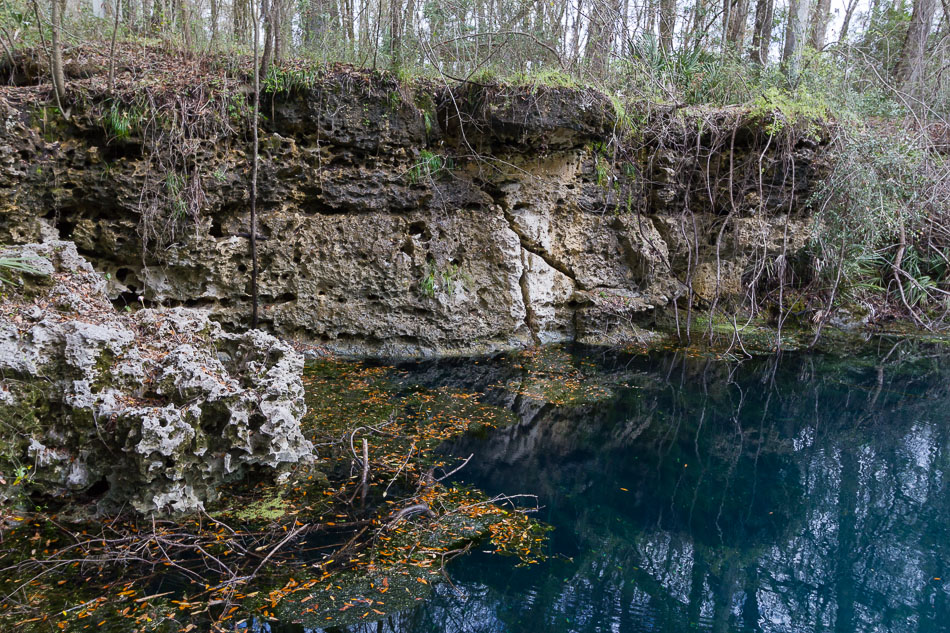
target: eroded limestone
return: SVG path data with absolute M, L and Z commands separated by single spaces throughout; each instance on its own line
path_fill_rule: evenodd
M 46 276 L 21 275 L 20 286 L 7 286 L 0 319 L 0 472 L 8 483 L 0 488 L 0 498 L 12 499 L 19 495 L 92 495 L 108 506 L 130 505 L 140 512 L 192 512 L 217 496 L 217 488 L 250 472 L 274 474 L 313 459 L 313 448 L 300 432 L 299 422 L 305 412 L 302 378 L 303 360 L 289 345 L 264 332 L 226 333 L 202 311 L 184 308 L 117 313 L 106 295 L 107 282 L 66 241 L 3 249 L 2 255 L 33 257 Z

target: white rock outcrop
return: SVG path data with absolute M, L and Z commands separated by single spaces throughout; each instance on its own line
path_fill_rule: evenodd
M 238 334 L 226 333 L 202 311 L 183 308 L 118 313 L 106 297 L 106 281 L 80 256 L 71 242 L 51 242 L 3 249 L 0 256 L 32 259 L 43 275 L 24 275 L 3 287 L 0 320 L 0 480 L 0 501 L 20 495 L 77 495 L 99 500 L 105 507 L 129 504 L 139 512 L 194 512 L 217 495 L 218 486 L 251 473 L 273 474 L 313 458 L 313 447 L 301 434 L 299 423 L 305 412 L 302 356 L 272 335 L 254 330 Z

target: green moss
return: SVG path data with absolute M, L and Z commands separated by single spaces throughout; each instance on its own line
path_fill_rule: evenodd
M 97 358 L 95 365 L 95 379 L 90 387 L 95 394 L 116 384 L 112 371 L 116 361 L 116 356 L 110 349 L 103 349 Z
M 270 491 L 270 496 L 265 496 L 238 509 L 219 514 L 227 514 L 244 523 L 255 523 L 260 521 L 271 522 L 285 516 L 292 506 L 285 500 L 281 490 L 277 489 Z
M 792 93 L 771 86 L 751 101 L 749 113 L 753 119 L 762 122 L 767 134 L 776 135 L 791 126 L 800 128 L 809 136 L 817 136 L 821 124 L 830 119 L 830 105 L 823 98 L 803 89 Z
M 30 111 L 30 126 L 40 130 L 45 141 L 50 142 L 55 142 L 61 140 L 66 137 L 68 129 L 68 123 L 57 106 L 41 106 Z

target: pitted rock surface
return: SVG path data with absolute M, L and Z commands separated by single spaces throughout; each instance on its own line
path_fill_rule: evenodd
M 688 111 L 647 104 L 625 118 L 637 142 L 618 159 L 620 121 L 609 97 L 589 89 L 401 83 L 384 76 L 350 69 L 330 73 L 306 89 L 266 95 L 267 115 L 261 130 L 257 209 L 261 328 L 347 355 L 416 356 L 479 353 L 556 341 L 613 343 L 636 338 L 666 310 L 708 307 L 715 292 L 741 297 L 749 285 L 749 271 L 765 270 L 784 253 L 793 254 L 808 243 L 814 224 L 806 205 L 823 170 L 824 142 L 808 133 L 782 149 L 767 131 L 767 122 L 734 108 Z M 190 183 L 200 209 L 163 249 L 144 239 L 151 214 L 169 210 L 143 204 L 143 194 L 165 186 L 153 179 L 176 177 L 160 159 L 166 149 L 143 131 L 118 140 L 105 137 L 100 113 L 111 98 L 91 80 L 76 78 L 72 85 L 89 91 L 88 102 L 75 104 L 71 122 L 46 129 L 36 122 L 37 96 L 18 86 L 0 88 L 0 244 L 39 241 L 49 235 L 73 241 L 99 272 L 110 274 L 107 292 L 112 299 L 150 305 L 203 307 L 227 329 L 242 329 L 251 310 L 249 243 L 249 133 L 234 121 L 231 132 L 189 136 L 189 171 L 176 176 Z M 733 127 L 736 133 L 716 142 L 706 130 Z
M 274 474 L 313 458 L 313 446 L 301 435 L 299 423 L 305 412 L 302 378 L 303 358 L 287 344 L 264 332 L 226 333 L 202 311 L 184 308 L 117 312 L 105 294 L 107 283 L 77 252 L 74 243 L 56 241 L 3 249 L 0 256 L 28 257 L 45 275 L 21 274 L 5 287 L 0 322 L 0 447 L 0 472 L 9 483 L 0 494 L 82 495 L 97 490 L 105 507 L 130 503 L 139 512 L 193 512 L 215 497 L 218 486 L 252 472 Z M 11 486 L 13 472 L 19 469 L 22 475 L 16 491 Z

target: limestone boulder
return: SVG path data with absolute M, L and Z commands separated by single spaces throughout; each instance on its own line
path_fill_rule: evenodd
M 226 333 L 202 311 L 184 308 L 118 312 L 106 296 L 107 280 L 79 255 L 73 243 L 57 241 L 3 249 L 0 257 L 18 257 L 35 265 L 39 274 L 19 273 L 4 286 L 0 327 L 0 471 L 0 500 L 13 501 L 24 496 L 79 497 L 98 501 L 103 508 L 127 505 L 142 513 L 193 512 L 216 497 L 219 486 L 253 473 L 273 477 L 296 465 L 313 461 L 313 447 L 301 434 L 299 423 L 305 412 L 301 356 L 287 344 L 264 332 Z

